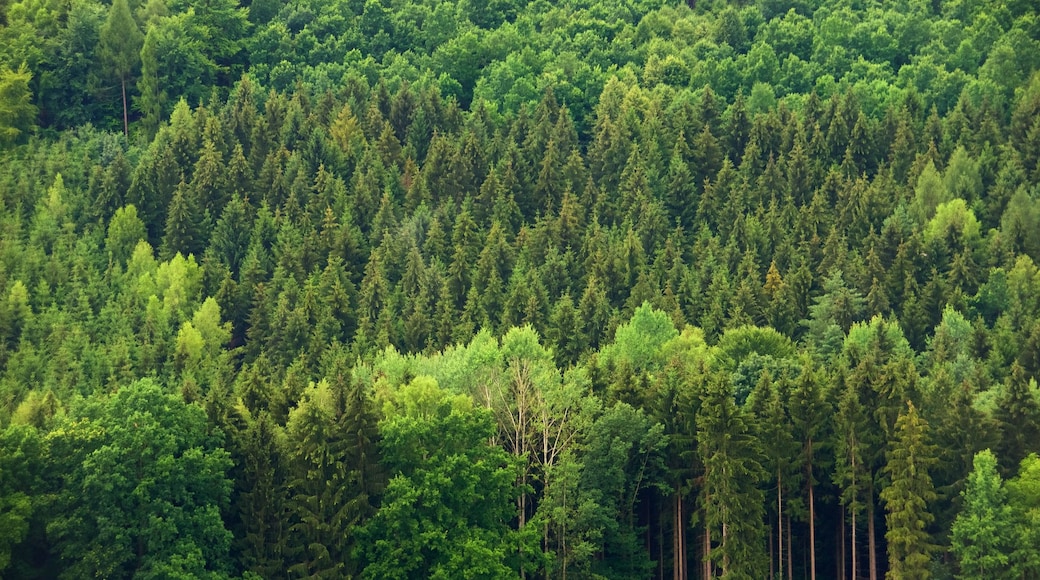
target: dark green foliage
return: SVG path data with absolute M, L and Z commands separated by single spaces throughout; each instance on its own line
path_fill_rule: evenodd
M 126 386 L 106 400 L 95 400 L 68 418 L 67 426 L 50 435 L 50 448 L 62 452 L 71 469 L 65 474 L 54 508 L 63 515 L 48 522 L 48 536 L 54 538 L 57 550 L 67 566 L 63 575 L 70 578 L 99 575 L 116 578 L 137 576 L 217 577 L 228 568 L 227 558 L 231 537 L 220 517 L 227 505 L 232 482 L 225 475 L 231 464 L 227 453 L 207 431 L 205 414 L 198 408 L 165 394 L 153 381 L 145 380 Z
M 925 567 L 937 577 L 991 575 L 973 564 L 963 525 L 981 511 L 974 456 L 991 447 L 1005 484 L 1010 538 L 988 551 L 1017 578 L 1037 575 L 1036 471 L 1040 318 L 1040 34 L 1035 6 L 1025 1 L 863 6 L 839 2 L 751 3 L 448 1 L 245 2 L 0 0 L 0 575 L 15 577 L 373 576 L 838 577 L 920 576 Z M 929 450 L 907 431 L 910 400 L 938 460 L 924 470 L 904 452 Z

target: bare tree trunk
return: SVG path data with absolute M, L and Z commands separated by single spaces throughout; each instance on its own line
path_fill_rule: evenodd
M 778 467 L 777 482 L 777 506 L 778 514 L 777 525 L 778 547 L 778 562 L 777 570 L 778 576 L 783 577 L 784 546 L 783 529 L 782 489 L 782 476 Z
M 684 528 L 683 505 L 681 491 L 677 486 L 676 497 L 676 504 L 675 541 L 673 573 L 675 580 L 685 580 L 686 576 L 685 541 L 684 538 L 685 526 Z
M 852 510 L 852 526 L 851 535 L 852 569 L 852 580 L 857 580 L 858 576 L 857 563 L 857 543 L 856 514 L 855 510 Z
M 728 536 L 727 520 L 724 516 L 722 525 L 721 546 L 723 547 L 722 570 L 722 574 L 724 577 L 728 574 L 730 567 L 729 552 L 725 550 Z
M 808 469 L 809 515 L 810 551 L 810 580 L 816 580 L 816 554 L 815 529 L 814 487 L 812 481 L 812 466 L 810 462 Z M 810 457 L 811 455 L 812 441 L 809 441 Z
M 793 573 L 792 528 L 790 516 L 789 514 L 787 517 L 787 526 L 786 530 L 787 536 L 787 574 L 788 580 L 793 580 Z

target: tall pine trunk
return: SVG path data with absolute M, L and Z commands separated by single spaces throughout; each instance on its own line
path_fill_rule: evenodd
M 857 559 L 857 532 L 856 511 L 852 510 L 851 546 L 852 574 L 852 580 L 858 580 Z
M 784 548 L 783 525 L 782 492 L 782 479 L 780 470 L 778 467 L 777 476 L 777 506 L 778 514 L 777 525 L 778 547 L 778 557 L 777 576 L 783 577 Z
M 810 580 L 816 580 L 816 553 L 815 530 L 814 487 L 812 481 L 812 466 L 810 462 L 808 470 L 809 520 L 810 546 Z M 811 439 L 809 443 L 811 457 Z
M 686 576 L 686 570 L 684 528 L 683 508 L 681 491 L 677 485 L 675 499 L 675 511 L 676 515 L 675 519 L 673 537 L 673 580 L 685 580 Z

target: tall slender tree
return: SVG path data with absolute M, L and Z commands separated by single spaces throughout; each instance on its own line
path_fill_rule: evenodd
M 124 135 L 128 136 L 128 112 L 126 86 L 141 62 L 141 53 L 144 37 L 130 11 L 127 0 L 114 0 L 110 9 L 108 17 L 100 32 L 100 55 L 104 64 L 111 74 L 119 79 L 122 95 L 124 130 Z
M 886 518 L 887 530 L 885 537 L 888 543 L 889 567 L 886 576 L 888 580 L 919 579 L 923 580 L 930 577 L 930 555 L 935 549 L 926 528 L 935 518 L 928 510 L 928 504 L 937 498 L 928 469 L 936 463 L 934 447 L 928 441 L 928 424 L 918 413 L 912 401 L 907 401 L 907 410 L 898 417 L 896 424 L 896 438 L 887 454 L 888 462 L 883 471 L 892 481 L 880 494 L 887 511 Z

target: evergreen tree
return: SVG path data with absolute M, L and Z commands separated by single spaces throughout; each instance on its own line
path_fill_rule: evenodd
M 1011 368 L 1011 372 L 1003 386 L 995 416 L 1002 435 L 998 456 L 1008 472 L 1030 453 L 1037 450 L 1037 443 L 1040 439 L 1040 403 L 1037 399 L 1035 380 L 1027 378 L 1023 367 L 1016 361 Z
M 132 15 L 126 0 L 113 0 L 108 17 L 100 32 L 100 57 L 113 76 L 119 79 L 122 95 L 124 130 L 124 135 L 128 135 L 128 110 L 126 86 L 141 60 L 140 54 L 143 43 L 143 35 Z
M 935 518 L 928 510 L 928 504 L 937 499 L 928 470 L 936 463 L 934 447 L 928 441 L 928 424 L 918 413 L 912 402 L 908 401 L 906 413 L 901 413 L 896 423 L 895 439 L 887 455 L 888 461 L 884 470 L 891 482 L 880 494 L 886 506 L 887 531 L 885 537 L 888 543 L 889 567 L 886 579 L 925 579 L 930 577 L 930 553 L 935 550 L 926 528 Z
M 997 471 L 996 457 L 988 449 L 975 454 L 973 471 L 969 476 L 967 487 L 962 494 L 965 505 L 952 526 L 952 551 L 959 561 L 962 578 L 1012 578 L 1009 562 L 1009 555 L 1014 540 L 1011 509 L 1007 504 L 1006 493 L 1000 476 Z
M 761 451 L 758 442 L 749 432 L 742 410 L 736 406 L 726 382 L 713 377 L 702 397 L 701 407 L 697 414 L 698 436 L 698 454 L 704 466 L 704 480 L 701 493 L 705 522 L 710 534 L 709 540 L 711 565 L 720 567 L 722 578 L 760 578 L 765 575 L 768 561 L 764 549 L 765 530 L 762 522 L 764 497 L 757 484 L 766 476 L 760 461 Z

